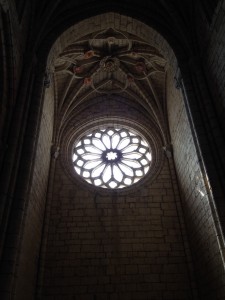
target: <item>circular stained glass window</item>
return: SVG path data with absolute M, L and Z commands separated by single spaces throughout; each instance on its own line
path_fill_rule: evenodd
M 94 130 L 91 133 L 84 136 L 74 145 L 72 158 L 75 171 L 88 183 L 99 187 L 113 189 L 119 189 L 130 186 L 138 181 L 146 175 L 150 168 L 152 157 L 149 145 L 141 136 L 126 129 L 110 128 Z

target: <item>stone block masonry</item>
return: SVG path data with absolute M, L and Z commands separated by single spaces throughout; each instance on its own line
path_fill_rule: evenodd
M 50 218 L 50 224 L 46 252 L 45 269 L 42 299 L 113 299 L 190 299 L 191 293 L 181 228 L 179 221 L 167 161 L 157 179 L 150 186 L 146 184 L 141 190 L 137 189 L 125 195 L 120 193 L 96 194 L 84 188 L 86 183 L 78 185 L 71 181 L 64 172 L 60 163 L 57 163 L 52 204 Z

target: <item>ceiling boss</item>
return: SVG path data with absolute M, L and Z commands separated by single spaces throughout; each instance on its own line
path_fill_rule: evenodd
M 63 68 L 77 79 L 83 80 L 83 85 L 90 87 L 98 93 L 119 93 L 127 88 L 137 80 L 138 81 L 147 79 L 150 75 L 156 72 L 164 72 L 165 62 L 161 55 L 158 53 L 143 41 L 135 38 L 115 29 L 109 28 L 109 29 L 101 31 L 94 35 L 92 39 L 88 38 L 83 40 L 81 45 L 74 44 L 61 55 L 60 62 L 61 64 L 56 67 L 56 71 Z M 88 49 L 82 53 L 81 49 Z

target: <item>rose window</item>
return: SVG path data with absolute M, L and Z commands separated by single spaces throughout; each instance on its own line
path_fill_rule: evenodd
M 73 156 L 72 158 L 75 171 L 87 182 L 90 184 L 104 188 L 117 189 L 127 187 L 137 182 L 146 175 L 150 168 L 152 157 L 148 143 L 139 135 L 126 129 L 110 128 L 95 130 L 91 133 L 84 136 L 77 142 L 75 144 L 73 148 Z

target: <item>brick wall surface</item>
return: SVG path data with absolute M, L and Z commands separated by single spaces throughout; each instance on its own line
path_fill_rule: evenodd
M 89 191 L 83 186 L 67 177 L 60 162 L 58 160 L 54 180 L 54 185 L 48 232 L 48 240 L 45 257 L 45 271 L 43 283 L 43 294 L 41 299 L 75 299 L 79 300 L 110 299 L 169 299 L 173 300 L 192 299 L 182 234 L 181 226 L 168 164 L 166 160 L 159 176 L 151 185 L 147 184 L 140 189 L 136 189 L 132 192 L 127 194 L 114 193 L 104 195 Z
M 194 262 L 196 276 L 199 289 L 200 299 L 224 299 L 225 295 L 225 285 L 224 266 L 217 237 L 218 234 L 216 230 L 211 202 L 207 193 L 198 159 L 185 108 L 182 98 L 181 90 L 175 90 L 173 87 L 173 80 L 172 71 L 168 76 L 168 90 L 167 94 L 169 123 L 174 153 L 174 158 L 180 186 L 183 206 L 189 238 L 191 248 Z
M 52 139 L 53 123 L 53 107 L 54 109 L 52 93 L 54 91 L 50 88 L 45 90 L 46 91 L 39 136 L 35 159 L 33 175 L 30 192 L 29 201 L 27 209 L 27 214 L 25 222 L 19 262 L 19 266 L 17 272 L 19 275 L 17 280 L 15 289 L 16 299 L 33 299 L 35 291 L 38 262 L 42 232 L 42 228 L 45 208 L 45 204 L 49 170 L 50 156 L 50 151 Z

